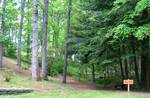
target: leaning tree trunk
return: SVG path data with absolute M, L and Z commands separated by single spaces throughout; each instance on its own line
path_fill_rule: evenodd
M 45 80 L 46 79 L 47 71 L 47 58 L 46 60 L 47 56 L 47 33 L 48 27 L 47 29 L 48 23 L 48 10 L 49 0 L 44 0 L 44 4 L 43 19 L 43 29 L 42 44 L 42 79 Z
M 72 2 L 72 0 L 68 0 L 69 3 L 68 7 L 68 11 L 67 24 L 67 30 L 65 40 L 65 47 L 64 51 L 65 49 L 64 54 L 64 64 L 63 77 L 63 83 L 66 83 L 67 72 L 67 68 L 68 62 L 67 63 L 68 53 L 68 44 L 67 39 L 68 41 L 68 36 L 71 30 L 70 31 L 70 26 L 71 14 L 71 10 L 72 6 L 71 8 Z
M 149 38 L 148 37 L 144 39 L 143 38 L 142 45 L 142 49 L 141 53 L 142 51 L 141 58 L 141 81 L 143 86 L 149 88 L 150 88 L 150 63 L 149 59 L 150 61 L 149 52 Z
M 4 34 L 4 30 L 5 20 L 5 14 L 6 2 L 7 1 L 3 0 L 3 3 L 2 0 L 0 1 L 0 5 L 2 2 L 2 13 L 1 20 L 2 18 L 1 22 L 1 26 L 0 31 L 1 35 Z M 3 63 L 3 42 L 1 40 L 0 45 L 0 66 L 2 69 Z
M 39 70 L 38 65 L 38 10 L 39 0 L 34 0 L 34 6 L 33 11 L 34 9 L 33 14 L 33 34 L 32 49 L 32 79 L 35 81 L 39 80 L 38 79 L 38 68 Z
M 17 51 L 18 49 L 17 54 L 17 65 L 21 66 L 21 40 L 23 27 L 24 13 L 25 4 L 25 0 L 21 0 L 21 13 L 20 26 L 19 32 L 18 37 L 19 35 L 18 42 L 18 48 Z

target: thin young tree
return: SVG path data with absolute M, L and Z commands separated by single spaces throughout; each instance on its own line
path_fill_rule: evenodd
M 39 80 L 38 79 L 38 12 L 39 0 L 34 0 L 34 4 L 33 11 L 34 9 L 33 14 L 33 32 L 32 47 L 32 79 L 35 81 Z
M 43 28 L 42 43 L 42 80 L 45 80 L 46 79 L 47 71 L 47 58 L 46 60 L 47 56 L 47 34 L 48 30 L 47 32 L 48 28 L 47 29 L 48 25 L 48 10 L 49 0 L 44 0 L 44 4 L 43 17 Z
M 72 0 L 68 0 L 68 10 L 67 23 L 67 30 L 65 38 L 65 43 L 64 56 L 64 64 L 63 77 L 63 83 L 66 83 L 67 73 L 67 69 L 68 61 L 67 63 L 68 55 L 68 44 L 67 39 L 68 41 L 68 36 L 71 30 L 70 29 L 71 24 L 70 26 L 71 20 L 71 12 L 72 4 Z
M 96 82 L 95 77 L 95 67 L 96 66 L 92 65 L 92 82 L 95 83 Z
M 21 40 L 23 28 L 24 15 L 25 1 L 26 0 L 21 0 L 21 12 L 20 25 L 18 37 L 19 37 L 18 40 L 18 45 L 17 49 L 18 47 L 17 52 L 17 65 L 21 66 L 21 42 L 22 38 Z
M 30 47 L 31 41 L 30 36 L 31 38 L 31 33 L 29 33 L 30 31 L 28 28 L 27 33 L 28 31 L 27 36 L 27 42 L 26 55 L 27 62 L 29 65 L 30 61 Z M 28 0 L 27 3 L 27 9 L 29 10 L 30 8 L 30 0 Z M 31 23 L 30 19 L 28 18 L 27 20 L 27 25 L 30 25 Z M 28 15 L 27 13 L 28 17 L 30 17 L 28 16 L 30 15 L 28 11 Z

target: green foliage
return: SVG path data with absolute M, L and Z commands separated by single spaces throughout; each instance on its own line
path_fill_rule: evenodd
M 5 68 L 1 68 L 0 71 L 0 78 L 4 79 L 5 82 L 10 82 L 10 81 L 14 75 L 14 71 L 11 69 Z
M 48 75 L 52 76 L 56 76 L 63 73 L 64 59 L 61 57 L 50 57 L 49 56 L 48 60 L 47 64 L 48 62 L 48 66 L 47 71 L 48 71 Z M 73 76 L 71 75 L 75 75 L 79 73 L 79 69 L 77 63 L 78 62 L 73 62 L 69 60 L 68 65 L 67 71 L 68 69 L 67 74 Z
M 49 57 L 48 60 L 47 64 L 48 62 L 48 68 L 47 69 L 48 75 L 52 76 L 56 76 L 57 75 L 62 74 L 63 70 L 63 64 L 64 62 L 62 58 L 60 57 L 55 58 L 53 57 Z
M 78 66 L 72 65 L 69 64 L 67 71 L 68 75 L 73 76 L 77 76 L 79 74 L 79 70 L 80 71 Z
M 150 0 L 73 0 L 72 6 L 71 19 L 71 31 L 69 35 L 68 43 L 68 54 L 69 59 L 68 68 L 68 74 L 71 75 L 78 74 L 80 69 L 79 70 L 79 65 L 81 65 L 81 69 L 85 64 L 91 65 L 95 65 L 95 73 L 100 73 L 102 76 L 106 71 L 106 67 L 110 68 L 114 68 L 117 72 L 113 72 L 112 76 L 120 71 L 119 63 L 119 59 L 130 59 L 132 64 L 133 62 L 132 58 L 137 55 L 130 52 L 133 52 L 131 43 L 134 37 L 135 42 L 137 46 L 135 50 L 136 53 L 139 53 L 142 46 L 140 41 L 150 36 L 150 4 Z M 66 29 L 66 18 L 67 0 L 51 0 L 50 2 L 48 16 L 48 32 L 47 36 L 48 40 L 48 56 L 47 60 L 48 68 L 48 75 L 54 76 L 60 74 L 62 74 L 63 70 L 64 58 L 63 59 L 64 51 L 64 41 Z M 4 32 L 0 34 L 0 43 L 3 43 L 6 56 L 15 57 L 16 55 L 16 48 L 17 44 L 19 27 L 20 15 L 19 9 L 20 3 L 16 0 L 7 0 L 5 14 L 0 8 L 0 16 L 4 15 Z M 22 44 L 21 48 L 22 52 L 22 59 L 26 61 L 31 59 L 31 48 L 33 48 L 31 44 L 32 40 L 32 30 L 33 0 L 28 0 L 25 5 L 26 5 L 25 11 L 22 38 Z M 39 38 L 39 64 L 41 67 L 41 46 L 42 40 L 43 6 L 43 1 L 41 0 L 39 3 Z M 71 57 L 75 54 L 75 62 L 71 62 Z M 92 67 L 88 66 L 87 71 L 91 73 L 91 68 Z M 125 50 L 121 49 L 123 44 L 126 48 Z M 108 83 L 112 80 L 103 80 Z M 133 69 L 133 63 L 130 68 Z M 29 65 L 26 67 L 30 67 Z
M 13 43 L 9 42 L 6 44 L 4 51 L 5 49 L 5 55 L 4 53 L 5 56 L 14 57 L 12 58 L 16 57 L 16 47 Z
M 131 16 L 132 17 L 133 17 L 137 16 L 141 14 L 143 10 L 148 9 L 149 11 L 150 5 L 150 1 L 148 0 L 140 0 L 135 7 L 135 10 Z
M 136 37 L 140 40 L 144 39 L 145 37 L 150 36 L 150 24 L 146 24 L 142 26 L 140 26 L 138 27 L 136 33 L 134 34 L 135 36 Z
M 125 24 L 121 24 L 119 25 L 112 30 L 113 33 L 114 31 L 114 35 L 113 36 L 115 39 L 122 38 L 122 39 L 127 38 L 133 34 L 134 30 Z
M 106 78 L 97 80 L 97 83 L 103 85 L 112 87 L 116 85 L 117 84 L 123 84 L 120 82 L 122 82 L 119 78 L 115 77 L 109 77 L 111 78 Z

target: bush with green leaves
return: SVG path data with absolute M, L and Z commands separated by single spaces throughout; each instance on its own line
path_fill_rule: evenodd
M 64 60 L 62 56 L 58 57 L 60 56 L 56 57 L 48 57 L 47 60 L 48 67 L 47 65 L 48 68 L 47 69 L 48 75 L 52 76 L 56 76 L 63 73 Z M 79 74 L 79 69 L 77 63 L 70 60 L 68 60 L 68 63 L 67 74 L 72 76 L 73 75 L 77 74 L 78 72 Z
M 1 68 L 0 71 L 0 79 L 4 80 L 6 82 L 10 82 L 12 78 L 14 75 L 14 71 L 11 69 L 5 68 Z
M 57 58 L 53 57 L 48 57 L 48 61 L 47 59 L 48 63 L 47 61 L 48 65 L 48 68 L 47 69 L 48 75 L 53 76 L 55 76 L 62 73 L 63 71 L 63 66 L 64 62 L 62 57 L 55 57 Z

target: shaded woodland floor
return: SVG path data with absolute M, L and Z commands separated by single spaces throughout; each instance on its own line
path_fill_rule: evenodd
M 30 94 L 24 95 L 24 94 L 19 97 L 20 96 L 11 96 L 13 95 L 7 96 L 1 96 L 0 94 L 0 98 L 31 98 L 36 97 L 36 93 L 39 97 L 36 98 L 50 98 L 52 97 L 48 97 L 49 96 L 53 96 L 52 98 L 74 98 L 78 97 L 92 98 L 130 98 L 150 98 L 150 94 L 149 93 L 137 92 L 132 92 L 129 94 L 124 91 L 112 90 L 105 90 L 99 86 L 91 84 L 83 83 L 80 82 L 72 79 L 73 78 L 69 77 L 68 78 L 67 84 L 62 84 L 61 82 L 62 78 L 61 76 L 55 77 L 49 77 L 49 81 L 46 81 L 32 82 L 30 69 L 28 70 L 22 69 L 17 66 L 14 60 L 8 58 L 4 58 L 4 65 L 9 68 L 13 69 L 15 72 L 15 76 L 13 76 L 13 79 L 9 82 L 0 81 L 0 87 L 7 87 L 5 88 L 15 87 L 20 88 L 25 87 L 32 88 L 34 91 L 35 92 Z M 73 96 L 71 97 L 67 97 L 68 95 Z M 54 96 L 52 95 L 51 95 L 53 92 Z M 43 96 L 47 96 L 47 97 L 42 97 Z

